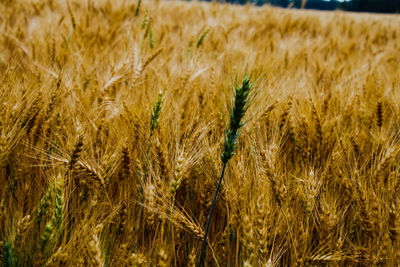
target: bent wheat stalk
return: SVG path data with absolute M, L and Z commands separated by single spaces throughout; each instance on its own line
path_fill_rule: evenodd
M 216 201 L 220 188 L 228 161 L 234 156 L 237 146 L 237 142 L 239 135 L 239 129 L 245 124 L 241 122 L 248 108 L 248 97 L 252 87 L 249 79 L 246 75 L 242 82 L 241 86 L 236 86 L 235 93 L 234 106 L 230 114 L 230 126 L 226 133 L 224 146 L 224 150 L 221 156 L 221 159 L 223 164 L 221 173 L 213 199 L 207 223 L 204 237 L 198 266 L 200 267 L 203 266 L 206 251 L 207 241 L 207 237 L 210 226 L 213 213 L 215 207 Z

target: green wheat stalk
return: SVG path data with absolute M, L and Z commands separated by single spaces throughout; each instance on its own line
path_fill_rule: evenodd
M 217 197 L 220 187 L 225 171 L 228 161 L 235 155 L 235 151 L 237 147 L 237 143 L 239 135 L 239 130 L 244 124 L 242 120 L 249 106 L 249 102 L 248 99 L 252 86 L 248 77 L 245 76 L 240 87 L 238 84 L 235 89 L 234 104 L 232 111 L 230 113 L 230 124 L 229 128 L 226 132 L 225 138 L 224 149 L 221 158 L 223 164 L 221 173 L 214 196 L 209 215 L 207 223 L 204 237 L 198 266 L 203 266 L 206 251 L 207 241 L 207 237 L 209 230 L 211 222 L 212 216 L 215 206 Z
M 138 0 L 137 6 L 135 10 L 135 17 L 138 16 L 141 4 L 141 0 Z
M 157 129 L 159 121 L 159 118 L 161 114 L 163 100 L 163 96 L 162 91 L 160 91 L 156 102 L 154 106 L 151 114 L 150 127 L 150 133 L 148 145 L 146 155 L 146 164 L 144 177 L 143 181 L 143 185 L 147 184 L 146 183 L 147 176 L 149 165 L 149 156 L 152 143 L 152 137 L 154 134 L 156 129 Z
M 3 250 L 2 261 L 2 266 L 8 267 L 9 266 L 11 267 L 18 266 L 18 260 L 15 254 L 14 253 L 11 243 L 12 242 L 7 242 L 3 244 L 2 252 Z
M 202 44 L 204 40 L 208 33 L 209 33 L 210 29 L 207 29 L 200 37 L 197 42 L 196 46 L 197 50 Z

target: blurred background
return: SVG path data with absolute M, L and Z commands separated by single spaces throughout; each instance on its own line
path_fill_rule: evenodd
M 360 12 L 366 12 L 389 13 L 400 13 L 400 0 L 221 0 L 225 2 L 240 4 L 252 3 L 258 5 L 270 4 L 275 6 L 297 8 L 315 9 L 322 10 L 334 10 L 338 9 L 342 10 Z M 211 0 L 204 0 L 209 1 Z

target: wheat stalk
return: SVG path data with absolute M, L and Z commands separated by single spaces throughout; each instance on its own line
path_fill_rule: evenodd
M 235 151 L 237 147 L 237 143 L 239 135 L 239 129 L 243 127 L 242 120 L 248 108 L 248 99 L 252 86 L 248 77 L 246 75 L 243 80 L 241 85 L 236 86 L 234 100 L 234 105 L 232 110 L 230 114 L 230 123 L 229 128 L 226 133 L 223 154 L 222 152 L 221 159 L 223 164 L 221 174 L 217 186 L 213 199 L 208 218 L 204 237 L 198 266 L 203 266 L 206 251 L 207 239 L 208 232 L 210 227 L 211 221 L 217 198 L 225 171 L 228 162 L 234 155 Z

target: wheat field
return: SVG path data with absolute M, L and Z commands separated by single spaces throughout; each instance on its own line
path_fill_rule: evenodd
M 253 85 L 252 97 L 238 141 L 236 154 L 228 164 L 211 223 L 205 266 L 396 266 L 400 264 L 400 152 L 400 53 L 400 20 L 399 16 L 288 10 L 269 7 L 240 6 L 198 2 L 101 0 L 97 1 L 59 0 L 37 1 L 8 0 L 0 2 L 0 229 L 0 262 L 6 266 L 196 266 L 212 200 L 221 170 L 221 157 L 233 99 L 233 88 L 247 74 Z

